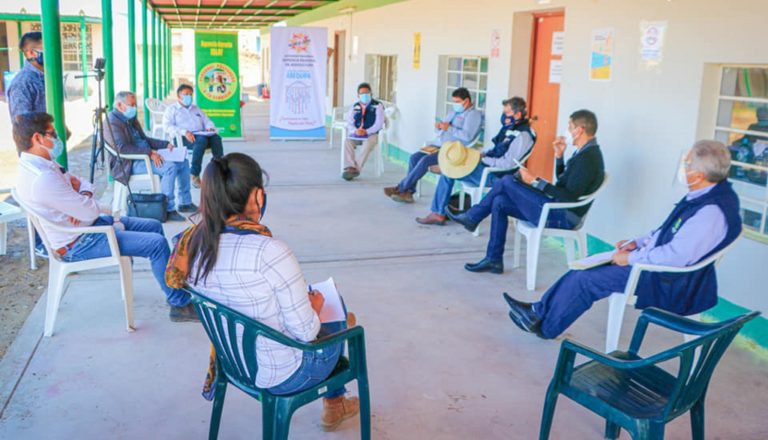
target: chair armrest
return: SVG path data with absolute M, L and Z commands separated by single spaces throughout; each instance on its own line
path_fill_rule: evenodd
M 306 344 L 310 349 L 315 350 L 339 343 L 345 341 L 355 339 L 363 336 L 364 332 L 363 328 L 359 326 L 355 326 L 323 337 Z
M 561 352 L 570 352 L 582 355 L 590 359 L 613 368 L 625 370 L 633 369 L 648 366 L 669 360 L 681 356 L 681 353 L 665 352 L 646 358 L 641 358 L 633 360 L 627 360 L 614 357 L 609 354 L 602 353 L 584 345 L 568 339 L 566 339 L 561 346 Z
M 656 308 L 647 308 L 642 313 L 639 319 L 638 326 L 644 321 L 678 332 L 686 334 L 701 335 L 709 332 L 720 327 L 722 323 L 705 323 Z
M 114 228 L 110 225 L 98 226 L 76 227 L 72 226 L 72 227 L 58 225 L 47 221 L 43 219 L 38 219 L 44 224 L 52 229 L 62 232 L 67 232 L 79 234 L 93 233 L 96 234 L 106 234 L 108 242 L 110 248 L 111 256 L 115 257 L 119 257 L 121 256 Z

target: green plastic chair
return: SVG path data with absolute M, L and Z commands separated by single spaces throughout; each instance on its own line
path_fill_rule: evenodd
M 692 436 L 693 440 L 704 440 L 704 401 L 711 376 L 719 360 L 744 324 L 758 316 L 760 312 L 754 312 L 717 323 L 703 323 L 655 308 L 648 308 L 640 315 L 628 352 L 616 351 L 606 354 L 569 340 L 562 343 L 554 375 L 547 392 L 539 435 L 540 440 L 549 439 L 558 394 L 562 394 L 606 419 L 605 439 L 617 439 L 621 428 L 627 430 L 634 440 L 647 439 L 663 439 L 665 424 L 689 411 L 691 416 Z M 698 336 L 697 338 L 647 358 L 638 357 L 638 353 L 649 323 L 653 323 L 677 332 Z M 680 360 L 676 375 L 669 373 L 657 365 L 675 359 Z M 592 359 L 574 367 L 576 354 Z
M 370 416 L 370 404 L 363 328 L 358 326 L 306 343 L 297 341 L 234 310 L 201 295 L 190 289 L 184 289 L 191 294 L 193 304 L 217 354 L 217 377 L 209 433 L 210 440 L 217 438 L 227 386 L 230 383 L 262 403 L 262 439 L 287 439 L 292 415 L 297 409 L 320 398 L 328 390 L 337 389 L 352 381 L 357 379 L 360 403 L 361 439 L 369 440 L 371 435 Z M 316 351 L 334 344 L 347 342 L 348 362 L 341 362 L 328 379 L 312 388 L 290 395 L 274 395 L 254 385 L 258 368 L 256 357 L 256 340 L 258 336 L 304 351 Z M 242 335 L 238 337 L 238 331 L 242 331 Z

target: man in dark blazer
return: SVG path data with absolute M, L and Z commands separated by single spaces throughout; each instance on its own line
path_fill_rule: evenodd
M 166 141 L 149 137 L 145 134 L 136 117 L 136 96 L 131 92 L 122 91 L 116 95 L 113 110 L 107 114 L 107 124 L 104 128 L 105 141 L 120 154 L 144 154 L 150 156 L 153 172 L 160 177 L 161 192 L 168 197 L 168 219 L 172 221 L 182 221 L 186 219 L 179 212 L 194 212 L 198 209 L 192 202 L 190 188 L 191 183 L 190 178 L 189 162 L 186 158 L 180 162 L 164 161 L 158 150 L 174 148 L 173 144 Z M 112 157 L 110 162 L 111 172 L 114 179 L 126 186 L 132 174 L 144 174 L 148 172 L 144 161 L 133 161 Z M 179 182 L 179 195 L 180 201 L 177 212 L 175 208 L 175 187 L 177 177 Z
M 518 174 L 507 176 L 496 182 L 486 197 L 479 203 L 463 214 L 456 215 L 447 210 L 447 216 L 472 232 L 485 217 L 492 215 L 491 231 L 486 256 L 478 263 L 467 263 L 464 269 L 474 272 L 490 272 L 499 274 L 503 272 L 503 256 L 508 224 L 508 215 L 537 225 L 544 204 L 552 202 L 575 202 L 581 197 L 597 190 L 604 180 L 604 165 L 601 151 L 595 137 L 597 129 L 597 118 L 590 110 L 578 110 L 569 116 L 568 131 L 571 138 L 570 142 L 563 137 L 558 137 L 553 145 L 555 152 L 557 182 L 553 184 L 536 177 L 527 168 L 521 167 Z M 573 229 L 580 225 L 590 205 L 583 207 L 550 212 L 546 227 Z M 566 163 L 562 157 L 569 142 L 577 149 Z

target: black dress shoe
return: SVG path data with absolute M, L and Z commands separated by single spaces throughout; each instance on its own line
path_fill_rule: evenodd
M 530 310 L 530 313 L 534 313 L 533 311 L 533 307 L 532 303 L 525 302 L 517 300 L 511 297 L 507 292 L 503 292 L 503 297 L 511 309 L 519 309 Z
M 532 304 L 516 300 L 504 292 L 503 296 L 510 308 L 509 316 L 516 325 L 523 330 L 530 333 L 533 333 L 542 338 L 544 338 L 540 328 L 541 326 L 541 320 L 533 309 Z
M 185 204 L 179 205 L 178 210 L 178 212 L 185 213 L 192 213 L 196 212 L 199 208 L 193 203 L 189 203 L 191 204 Z
M 539 337 L 543 339 L 548 339 L 541 334 L 540 326 L 540 321 L 533 324 L 527 323 L 521 320 L 521 318 L 514 313 L 510 311 L 509 315 L 512 321 L 522 330 L 529 333 L 532 333 Z
M 488 272 L 496 274 L 502 274 L 504 269 L 503 265 L 503 261 L 493 261 L 487 258 L 485 258 L 480 261 L 476 263 L 468 263 L 464 266 L 467 271 L 474 272 Z
M 454 213 L 449 209 L 446 209 L 446 214 L 449 219 L 464 226 L 469 232 L 474 232 L 477 227 L 477 224 L 472 222 L 466 213 L 462 213 L 458 214 Z
M 167 216 L 167 221 L 186 221 L 186 218 L 180 214 L 176 211 L 168 211 Z

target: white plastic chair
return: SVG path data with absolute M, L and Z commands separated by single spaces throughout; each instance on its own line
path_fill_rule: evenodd
M 33 226 L 22 209 L 7 202 L 0 202 L 0 255 L 5 255 L 7 252 L 7 223 L 26 218 L 28 236 L 30 260 L 30 270 L 36 270 L 37 268 L 35 257 L 35 238 Z M 10 193 L 11 189 L 0 189 L 0 194 L 5 193 Z
M 115 266 L 119 267 L 122 297 L 125 306 L 126 328 L 129 332 L 134 331 L 132 269 L 130 257 L 123 257 L 120 253 L 114 229 L 111 225 L 83 227 L 66 227 L 53 224 L 38 216 L 17 196 L 16 191 L 12 190 L 13 197 L 27 213 L 28 217 L 40 236 L 45 246 L 49 256 L 49 272 L 44 333 L 46 337 L 52 336 L 55 322 L 61 299 L 66 289 L 65 281 L 69 274 L 89 270 Z M 50 244 L 43 227 L 56 231 L 78 233 L 95 233 L 106 234 L 109 244 L 111 255 L 107 257 L 98 258 L 71 263 L 63 261 Z
M 587 254 L 586 240 L 586 233 L 583 229 L 583 225 L 586 221 L 586 215 L 577 229 L 546 228 L 546 224 L 550 213 L 554 210 L 578 208 L 585 206 L 594 201 L 598 194 L 606 187 L 608 180 L 608 173 L 605 173 L 604 180 L 594 193 L 581 197 L 577 202 L 564 203 L 556 202 L 544 204 L 538 225 L 516 219 L 516 228 L 513 267 L 520 267 L 521 237 L 525 236 L 527 245 L 526 258 L 526 286 L 529 291 L 535 290 L 538 260 L 542 236 L 552 236 L 564 238 L 567 261 L 575 260 L 575 253 L 574 245 L 578 243 L 578 251 L 583 258 Z
M 346 114 L 351 106 L 341 106 L 333 108 L 332 120 L 330 132 L 329 149 L 333 149 L 334 145 L 334 131 L 341 131 L 340 142 L 343 151 L 343 143 L 346 139 L 347 133 Z
M 741 235 L 730 244 L 718 252 L 696 264 L 685 267 L 677 267 L 643 264 L 638 263 L 633 265 L 624 291 L 611 294 L 609 298 L 609 307 L 606 331 L 606 354 L 617 349 L 622 327 L 625 310 L 627 306 L 633 306 L 636 302 L 636 288 L 642 272 L 677 273 L 691 273 L 702 269 L 713 263 L 718 264 L 725 254 L 733 248 Z M 696 338 L 692 335 L 685 335 L 686 342 Z M 688 318 L 698 320 L 699 314 L 688 316 Z
M 165 138 L 163 123 L 163 116 L 168 106 L 163 102 L 157 99 L 151 98 L 147 98 L 145 101 L 145 105 L 150 114 L 150 136 L 156 138 L 161 139 Z
M 129 183 L 133 191 L 139 186 L 148 184 L 152 193 L 160 193 L 160 179 L 158 175 L 154 174 L 152 167 L 152 163 L 149 155 L 139 154 L 120 154 L 121 159 L 133 161 L 144 160 L 147 171 L 147 174 L 132 174 L 130 178 Z M 112 204 L 112 211 L 114 215 L 118 213 L 122 216 L 127 215 L 128 211 L 127 200 L 129 193 L 126 186 L 115 180 Z M 117 157 L 117 153 L 110 145 L 105 142 L 105 150 L 111 155 Z
M 378 133 L 378 141 L 371 154 L 375 162 L 376 175 L 379 177 L 383 174 L 384 168 L 383 162 L 384 158 L 384 145 L 386 145 L 391 122 L 390 115 L 393 115 L 396 110 L 394 107 L 384 105 L 385 118 L 383 128 Z M 346 137 L 346 125 L 344 125 L 342 143 L 340 150 L 340 172 L 344 172 L 345 152 L 344 144 Z
M 469 142 L 466 146 L 472 148 L 473 148 L 480 142 L 480 138 L 482 133 L 482 130 L 478 132 L 476 137 Z M 422 191 L 422 184 L 423 178 L 418 180 L 417 186 L 417 190 L 414 194 L 414 198 L 420 198 Z M 430 145 L 427 141 L 420 147 L 422 148 L 426 147 Z M 429 170 L 427 174 L 432 173 Z
M 468 182 L 461 182 L 461 188 L 459 200 L 459 210 L 464 210 L 464 202 L 465 194 L 470 194 L 471 206 L 478 204 L 481 200 L 485 192 L 491 188 L 487 184 L 488 178 L 490 174 L 511 171 L 517 168 L 517 167 L 511 169 L 495 167 L 485 167 L 479 185 L 475 186 Z M 532 153 L 532 149 L 518 162 L 524 165 Z M 473 236 L 479 236 L 480 225 L 473 231 Z

